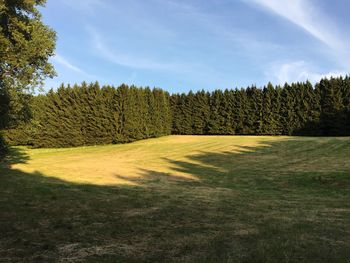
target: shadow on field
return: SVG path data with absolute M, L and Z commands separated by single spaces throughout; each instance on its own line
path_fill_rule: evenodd
M 345 156 L 350 153 L 350 144 L 348 140 L 329 138 L 324 138 L 320 140 L 312 138 L 309 139 L 305 138 L 302 140 L 288 140 L 268 142 L 261 146 L 257 147 L 243 146 L 235 145 L 235 152 L 202 152 L 198 154 L 187 157 L 189 161 L 167 160 L 172 166 L 173 171 L 192 175 L 200 179 L 201 183 L 207 183 L 212 186 L 240 189 L 247 188 L 247 190 L 256 189 L 281 191 L 288 190 L 295 191 L 299 190 L 306 191 L 316 191 L 320 188 L 325 188 L 328 190 L 340 190 L 341 188 L 348 189 L 350 185 L 350 164 L 348 160 Z M 152 174 L 152 170 L 147 173 Z
M 233 145 L 234 151 L 212 152 L 201 152 L 197 154 L 186 156 L 186 161 L 163 158 L 171 167 L 172 173 L 165 173 L 154 170 L 140 169 L 140 177 L 132 178 L 120 175 L 115 177 L 140 185 L 146 185 L 151 182 L 174 183 L 180 186 L 185 185 L 215 187 L 242 190 L 248 190 L 254 193 L 261 194 L 258 190 L 267 191 L 273 190 L 282 193 L 289 191 L 316 192 L 322 189 L 328 192 L 348 190 L 350 186 L 350 163 L 346 157 L 350 152 L 350 141 L 345 138 L 324 138 L 310 138 L 304 137 L 300 139 L 287 139 L 279 141 L 269 141 L 257 147 Z M 190 176 L 199 180 L 190 180 Z M 179 175 L 188 175 L 188 178 Z
M 237 152 L 210 153 L 204 152 L 188 157 L 188 161 L 167 160 L 174 172 L 188 173 L 197 177 L 199 181 L 187 180 L 155 171 L 141 170 L 142 178 L 133 180 L 140 186 L 103 186 L 76 184 L 48 177 L 39 173 L 31 174 L 8 168 L 0 168 L 0 208 L 0 261 L 15 262 L 25 261 L 30 262 L 184 262 L 346 262 L 350 257 L 350 206 L 349 165 L 346 156 L 350 153 L 349 140 L 326 138 L 321 140 L 305 138 L 301 140 L 288 140 L 276 142 L 268 142 L 262 147 L 243 147 Z M 28 156 L 22 156 L 20 150 L 8 159 L 9 164 L 28 161 Z
M 24 150 L 20 148 L 15 148 L 13 147 L 9 149 L 9 153 L 5 156 L 3 160 L 0 161 L 0 164 L 5 164 L 3 165 L 9 166 L 13 164 L 25 163 L 29 160 L 29 156 L 26 154 Z

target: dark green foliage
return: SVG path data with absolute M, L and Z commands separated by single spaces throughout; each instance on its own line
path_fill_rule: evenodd
M 172 96 L 171 102 L 174 103 L 171 107 L 172 111 L 173 121 L 172 128 L 173 126 L 173 134 L 192 134 L 193 126 L 194 126 L 193 119 L 193 115 L 194 109 L 193 111 L 194 96 L 192 91 L 190 91 L 187 95 L 183 93 L 184 94 L 178 95 L 176 94 Z
M 263 90 L 263 100 L 262 115 L 261 113 L 262 119 L 261 118 L 262 124 L 262 134 L 267 135 L 272 135 L 279 134 L 278 132 L 279 110 L 278 112 L 279 105 L 278 105 L 280 102 L 277 97 L 277 91 L 270 82 Z
M 222 114 L 220 104 L 221 104 L 222 96 L 222 91 L 218 90 L 216 90 L 211 94 L 210 99 L 210 117 L 208 121 L 208 134 L 213 134 L 211 135 L 220 134 L 221 129 L 220 124 L 222 122 L 223 122 L 221 114 Z
M 3 138 L 8 144 L 13 145 L 32 145 L 32 136 L 33 132 L 32 123 L 20 123 L 19 125 L 14 128 L 10 128 L 3 131 Z
M 321 114 L 320 125 L 322 135 L 345 135 L 343 129 L 344 126 L 348 126 L 347 113 L 343 103 L 345 98 L 342 97 L 344 90 L 342 90 L 344 80 L 342 78 L 334 79 L 333 78 L 329 80 L 325 79 L 321 81 L 317 87 L 320 95 Z M 348 83 L 348 78 L 346 78 Z
M 8 150 L 8 147 L 1 133 L 0 136 L 0 160 L 4 157 Z
M 200 91 L 194 94 L 190 92 L 186 94 L 175 94 L 171 96 L 172 121 L 173 125 L 172 130 L 174 134 L 187 134 L 238 135 L 311 135 L 315 136 L 334 135 L 350 135 L 350 77 L 341 78 L 322 79 L 314 88 L 311 82 L 286 84 L 282 87 L 274 86 L 270 83 L 261 90 L 254 86 L 242 89 L 220 91 L 216 90 L 211 93 Z
M 158 89 L 151 90 L 148 88 L 144 89 L 131 86 L 121 85 L 118 89 L 108 86 L 100 87 L 97 82 L 89 84 L 83 82 L 81 85 L 67 86 L 63 84 L 55 91 L 51 90 L 47 94 L 34 97 L 31 106 L 33 117 L 28 124 L 24 122 L 12 129 L 7 129 L 4 133 L 6 140 L 12 145 L 31 145 L 35 147 L 67 147 L 131 142 L 137 140 L 171 134 L 171 114 L 168 93 Z
M 29 104 L 31 96 L 29 94 L 33 89 L 41 85 L 47 77 L 53 77 L 55 74 L 53 67 L 48 61 L 49 57 L 54 55 L 56 36 L 55 32 L 42 22 L 42 17 L 38 9 L 45 5 L 45 0 L 18 1 L 10 0 L 1 0 L 0 3 L 0 131 L 4 133 L 3 129 L 12 129 L 14 137 L 25 143 L 24 135 L 22 131 L 24 122 L 29 120 L 30 116 Z M 18 131 L 13 128 L 18 125 Z
M 252 133 L 249 132 L 251 128 L 248 121 L 250 116 L 249 115 L 250 110 L 249 112 L 250 107 L 248 98 L 246 90 L 242 89 L 238 90 L 236 90 L 235 95 L 236 96 L 235 101 L 235 106 L 234 110 L 236 113 L 235 112 L 236 128 L 236 134 L 244 135 L 248 135 Z
M 8 90 L 0 88 L 0 129 L 4 129 L 4 128 L 8 127 L 9 119 L 10 110 L 9 112 L 10 105 L 10 98 Z
M 247 125 L 250 129 L 249 130 L 249 134 L 253 134 L 257 135 L 262 134 L 262 115 L 263 97 L 262 90 L 257 88 L 254 86 L 246 88 L 246 92 L 248 97 L 249 104 L 247 118 Z
M 36 99 L 34 96 L 20 92 L 17 93 L 19 94 L 10 96 L 9 97 L 4 94 L 0 97 L 0 105 L 3 110 L 0 114 L 0 118 L 1 122 L 0 127 L 2 144 L 1 149 L 6 149 L 5 145 L 7 143 L 11 145 L 32 145 L 32 138 L 33 130 L 35 126 L 31 119 L 33 116 L 34 100 Z M 21 105 L 21 110 L 14 114 L 14 112 L 6 109 L 10 104 L 16 104 Z M 14 96 L 22 101 L 13 100 Z
M 341 78 L 322 79 L 314 88 L 311 82 L 286 84 L 282 87 L 274 86 L 270 83 L 262 89 L 253 86 L 246 89 L 226 90 L 216 90 L 210 93 L 202 90 L 195 93 L 191 91 L 187 94 L 176 94 L 170 95 L 160 89 L 140 88 L 133 86 L 122 85 L 117 88 L 106 86 L 101 87 L 98 83 L 75 85 L 73 87 L 62 85 L 55 91 L 49 91 L 46 95 L 30 96 L 24 100 L 30 102 L 26 114 L 32 118 L 18 119 L 16 126 L 7 128 L 3 133 L 5 140 L 12 145 L 31 145 L 35 147 L 64 147 L 118 143 L 124 143 L 147 138 L 152 138 L 170 134 L 197 135 L 304 135 L 316 136 L 350 135 L 350 77 Z M 1 106 L 5 109 L 8 101 L 5 93 L 0 98 Z
M 194 94 L 193 103 L 193 117 L 192 115 L 193 124 L 192 126 L 193 134 L 200 135 L 206 134 L 208 131 L 208 121 L 210 114 L 209 98 L 209 94 L 203 90 Z
M 169 98 L 169 94 L 165 92 L 160 89 L 154 89 L 152 93 L 153 93 L 153 102 L 154 100 L 153 108 L 150 108 L 149 114 L 150 116 L 150 124 L 152 124 L 152 128 L 151 137 L 157 137 L 170 134 L 171 128 L 171 116 Z

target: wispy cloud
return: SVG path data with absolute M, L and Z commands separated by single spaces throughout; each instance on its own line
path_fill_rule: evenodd
M 185 1 L 181 1 L 175 0 L 177 1 L 171 0 L 154 0 L 159 4 L 163 4 L 161 5 L 166 6 L 169 8 L 174 9 L 174 8 L 178 10 L 185 11 L 185 12 L 187 11 L 192 13 L 196 10 L 193 5 L 189 4 L 189 1 L 183 2 Z
M 307 62 L 303 60 L 297 60 L 285 62 L 276 61 L 267 66 L 268 70 L 265 70 L 265 75 L 268 80 L 272 79 L 280 84 L 287 82 L 308 80 L 314 83 L 325 77 L 345 75 L 349 72 L 350 66 L 350 57 L 349 40 L 339 33 L 337 28 L 328 15 L 322 12 L 308 0 L 243 0 L 243 1 L 263 8 L 268 11 L 285 19 L 296 25 L 325 45 L 323 51 L 325 55 L 336 61 L 337 65 L 334 65 L 333 69 L 327 72 L 320 72 L 311 62 Z
M 181 62 L 177 61 L 165 62 L 156 58 L 142 56 L 142 54 L 138 55 L 132 54 L 130 52 L 118 52 L 115 48 L 111 48 L 106 42 L 104 37 L 98 33 L 91 27 L 87 27 L 87 31 L 89 32 L 92 42 L 93 48 L 97 54 L 106 60 L 111 62 L 117 65 L 126 67 L 132 70 L 132 75 L 128 81 L 131 83 L 135 81 L 138 77 L 137 70 L 150 70 L 170 75 L 176 76 L 177 87 L 185 87 L 184 83 L 187 83 L 196 78 L 197 82 L 203 85 L 207 84 L 206 82 L 210 81 L 217 84 L 220 87 L 226 88 L 232 83 L 230 77 L 229 79 L 222 73 L 209 66 L 197 61 L 182 60 Z M 152 83 L 144 84 L 145 85 L 152 86 Z
M 283 84 L 286 82 L 304 81 L 308 80 L 313 83 L 317 83 L 320 79 L 341 76 L 348 74 L 344 71 L 332 71 L 324 73 L 320 72 L 316 70 L 308 63 L 302 60 L 298 61 L 288 62 L 276 62 L 271 64 L 265 72 L 267 79 L 277 84 Z
M 255 3 L 265 8 L 286 19 L 300 27 L 319 40 L 328 46 L 335 49 L 340 48 L 342 49 L 345 48 L 345 43 L 336 33 L 335 27 L 331 22 L 324 14 L 320 14 L 320 11 L 307 0 L 287 0 L 283 1 L 279 0 L 244 0 L 250 2 Z
M 88 74 L 78 67 L 74 65 L 65 58 L 62 56 L 58 54 L 56 54 L 53 58 L 54 61 L 71 70 L 84 75 L 88 75 Z
M 92 39 L 92 44 L 97 53 L 107 60 L 115 64 L 122 66 L 128 67 L 134 69 L 160 70 L 171 71 L 176 71 L 180 69 L 183 65 L 179 63 L 169 63 L 157 60 L 157 59 L 147 57 L 143 57 L 140 55 L 137 56 L 126 52 L 119 52 L 109 47 L 107 43 L 103 39 L 103 37 L 98 34 L 95 30 L 90 27 L 87 29 Z

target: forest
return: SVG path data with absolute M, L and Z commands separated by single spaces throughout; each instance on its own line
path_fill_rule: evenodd
M 207 92 L 203 90 L 179 94 L 171 94 L 160 89 L 140 88 L 133 86 L 122 85 L 116 88 L 111 86 L 100 86 L 97 82 L 88 84 L 84 82 L 80 85 L 71 86 L 62 84 L 57 90 L 51 90 L 45 94 L 35 96 L 28 95 L 28 118 L 16 122 L 15 126 L 6 129 L 3 133 L 4 139 L 12 145 L 29 145 L 37 148 L 46 147 L 67 147 L 119 143 L 124 143 L 147 138 L 153 138 L 169 134 L 192 135 L 296 135 L 319 136 L 341 136 L 350 135 L 350 78 L 347 76 L 322 80 L 314 85 L 309 82 L 286 84 L 282 86 L 275 86 L 270 83 L 262 88 L 251 86 L 244 89 L 218 90 Z

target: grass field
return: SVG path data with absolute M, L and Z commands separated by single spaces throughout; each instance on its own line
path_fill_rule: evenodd
M 350 138 L 264 137 L 232 136 L 169 136 L 164 138 L 145 140 L 129 144 L 63 149 L 37 149 L 13 148 L 10 157 L 0 167 L 0 262 L 350 262 Z

